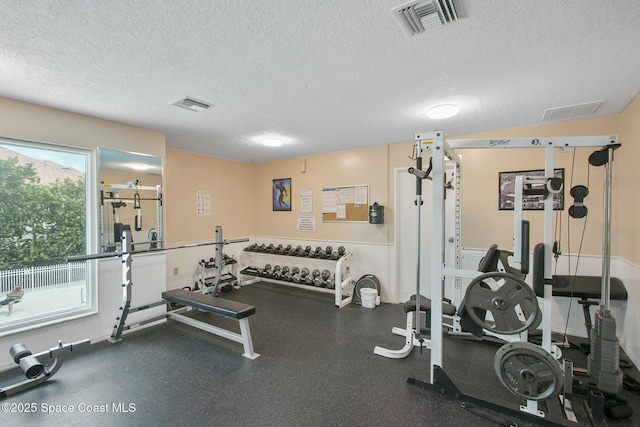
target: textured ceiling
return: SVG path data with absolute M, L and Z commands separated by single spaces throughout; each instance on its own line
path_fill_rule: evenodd
M 443 127 L 448 137 L 475 132 L 539 124 L 546 108 L 604 100 L 596 115 L 618 114 L 640 90 L 640 2 L 636 0 L 462 0 L 463 19 L 415 36 L 407 36 L 389 11 L 406 0 L 120 0 L 116 1 L 92 0 L 3 0 L 0 4 L 0 96 L 20 100 L 165 132 L 168 147 L 246 162 L 256 162 L 412 140 L 414 133 Z M 442 103 L 457 103 L 462 111 L 454 118 L 436 122 L 425 117 L 427 108 Z M 208 110 L 196 113 L 169 104 L 186 95 L 214 104 Z M 276 148 L 261 147 L 256 138 L 265 134 L 280 135 L 286 145 Z

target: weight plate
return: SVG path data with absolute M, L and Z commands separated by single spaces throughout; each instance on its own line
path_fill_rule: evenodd
M 479 276 L 472 281 L 467 288 L 465 295 L 465 305 L 472 320 L 481 327 L 498 334 L 517 334 L 529 329 L 534 325 L 538 317 L 539 309 L 536 296 L 532 289 L 522 280 L 510 274 L 502 272 L 490 272 Z M 492 319 L 487 318 L 487 312 L 491 314 Z
M 379 281 L 375 275 L 371 274 L 366 274 L 359 278 L 354 287 L 353 295 L 352 300 L 354 302 L 361 302 L 361 298 L 360 291 L 363 288 L 369 288 L 378 290 L 378 295 L 381 294 Z
M 514 342 L 503 345 L 494 356 L 494 369 L 500 381 L 510 392 L 521 397 L 532 400 L 545 400 L 556 396 L 561 390 L 563 383 L 563 374 L 560 365 L 550 354 L 540 347 L 534 344 L 526 342 Z

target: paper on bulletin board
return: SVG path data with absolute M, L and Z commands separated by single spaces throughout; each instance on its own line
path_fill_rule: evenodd
M 360 187 L 355 187 L 355 199 L 354 203 L 357 205 L 363 204 L 367 205 L 368 203 L 368 188 L 365 186 L 358 186 Z
M 209 191 L 196 191 L 196 212 L 197 216 L 202 216 L 211 215 L 211 197 Z
M 322 213 L 336 213 L 336 193 L 335 189 L 325 188 L 327 189 L 323 189 L 322 196 Z
M 316 232 L 316 216 L 297 216 L 297 231 L 302 232 Z
M 355 187 L 346 187 L 342 188 L 339 188 L 335 190 L 336 198 L 336 204 L 340 205 L 341 204 L 343 205 L 349 203 L 356 203 L 356 192 Z
M 301 213 L 311 213 L 312 211 L 313 198 L 312 193 L 312 189 L 301 189 L 300 192 L 300 205 L 299 203 Z
M 336 219 L 346 219 L 346 205 L 344 204 L 337 204 L 336 207 Z

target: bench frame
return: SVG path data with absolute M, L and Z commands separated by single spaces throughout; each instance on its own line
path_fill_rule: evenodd
M 227 315 L 223 314 L 226 308 L 216 307 L 217 303 L 222 303 L 225 305 L 236 302 L 223 300 L 212 296 L 200 294 L 195 294 L 192 296 L 202 300 L 203 297 L 211 301 L 207 305 L 203 305 L 196 301 L 190 302 L 187 295 L 192 293 L 191 291 L 181 290 L 163 292 L 162 296 L 165 300 L 187 305 L 188 306 L 167 312 L 166 317 L 205 331 L 242 344 L 244 349 L 243 356 L 253 360 L 261 355 L 254 351 L 248 318 L 251 314 L 255 313 L 255 308 L 247 305 L 242 304 L 245 309 L 254 308 L 247 314 L 233 315 Z M 239 321 L 240 334 L 181 314 L 181 313 L 190 311 L 194 308 Z M 180 298 L 173 298 L 177 293 Z M 235 304 L 240 306 L 240 302 Z
M 221 299 L 200 293 L 183 290 L 165 291 L 163 295 L 164 300 L 158 302 L 137 307 L 131 307 L 132 293 L 131 266 L 131 255 L 128 251 L 122 254 L 122 285 L 123 301 L 119 308 L 115 323 L 109 341 L 115 343 L 121 341 L 123 332 L 130 329 L 170 318 L 188 325 L 239 343 L 243 344 L 244 350 L 243 356 L 253 360 L 260 355 L 254 351 L 247 317 L 255 313 L 255 307 L 237 302 Z M 240 334 L 181 314 L 194 308 L 239 321 L 240 329 Z M 141 321 L 134 324 L 127 325 L 126 320 L 129 313 L 167 304 L 167 302 L 176 302 L 186 306 L 167 312 L 162 315 Z M 130 248 L 130 233 L 123 232 L 122 245 L 126 248 Z

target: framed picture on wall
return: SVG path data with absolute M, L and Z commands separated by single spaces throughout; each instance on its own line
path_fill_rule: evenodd
M 529 170 L 525 171 L 521 171 L 499 172 L 499 210 L 514 210 L 515 186 L 515 180 L 517 176 L 537 176 L 544 177 L 544 170 Z M 544 210 L 544 203 L 545 197 L 542 195 L 523 195 L 523 210 Z M 564 210 L 564 168 L 554 169 L 554 177 L 562 179 L 563 185 L 563 189 L 558 193 L 553 195 L 553 210 Z
M 281 178 L 279 179 L 274 179 L 272 189 L 272 203 L 273 211 L 291 211 L 291 178 Z

